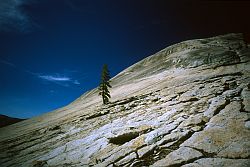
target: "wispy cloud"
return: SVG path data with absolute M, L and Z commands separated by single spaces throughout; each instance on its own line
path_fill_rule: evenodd
M 65 70 L 61 73 L 48 74 L 40 73 L 36 73 L 26 69 L 21 68 L 17 66 L 13 63 L 9 61 L 5 60 L 4 60 L 0 58 L 0 63 L 8 66 L 17 70 L 22 71 L 33 76 L 42 80 L 43 81 L 49 82 L 65 87 L 69 87 L 73 85 L 78 85 L 82 84 L 78 81 L 80 80 L 87 77 L 85 75 L 81 77 L 76 78 L 71 76 L 74 73 L 78 73 L 78 71 L 74 70 Z
M 78 80 L 74 80 L 73 84 L 74 83 L 76 85 L 80 85 L 80 82 Z
M 40 75 L 39 78 L 50 81 L 64 81 L 62 82 L 67 81 L 71 81 L 71 78 L 67 77 L 62 77 L 47 75 Z
M 49 75 L 45 75 L 37 74 L 37 77 L 45 81 L 51 82 L 65 87 L 68 87 L 72 85 L 79 85 L 80 83 L 79 81 L 70 77 L 59 74 Z
M 7 65 L 14 68 L 16 67 L 16 65 L 8 61 L 0 59 L 0 63 Z
M 30 2 L 32 0 L 0 0 L 0 31 L 11 31 L 24 32 L 28 32 L 31 27 L 30 23 L 30 19 L 27 14 L 22 8 L 22 6 Z

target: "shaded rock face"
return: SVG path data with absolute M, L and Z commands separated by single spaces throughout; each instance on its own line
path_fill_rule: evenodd
M 97 94 L 95 89 L 86 93 L 75 101 L 67 106 L 47 114 L 6 127 L 0 129 L 0 163 L 2 167 L 9 166 L 86 166 L 107 167 L 123 166 L 127 167 L 146 166 L 172 166 L 195 167 L 212 166 L 216 167 L 227 166 L 234 166 L 245 167 L 250 166 L 250 110 L 249 106 L 250 98 L 250 47 L 244 43 L 241 34 L 230 34 L 211 38 L 186 41 L 166 48 L 126 69 L 111 80 L 113 87 L 111 91 L 112 100 L 110 104 L 103 106 Z
M 25 120 L 25 119 L 14 118 L 3 115 L 0 114 L 0 128 L 6 126 L 19 122 Z

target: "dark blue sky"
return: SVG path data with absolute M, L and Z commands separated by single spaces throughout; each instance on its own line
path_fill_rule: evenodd
M 0 0 L 0 114 L 22 118 L 27 118 L 39 115 L 63 106 L 71 102 L 85 92 L 98 86 L 102 64 L 107 63 L 111 72 L 112 77 L 127 67 L 148 56 L 174 43 L 189 39 L 200 38 L 232 32 L 244 32 L 248 39 L 250 27 L 248 23 L 250 2 L 244 1 L 206 1 L 184 0 L 180 1 L 168 0 L 96 0 Z

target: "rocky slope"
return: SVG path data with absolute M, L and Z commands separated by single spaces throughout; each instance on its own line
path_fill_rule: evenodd
M 76 166 L 114 167 L 119 166 L 131 167 L 138 166 L 153 166 L 158 167 L 163 166 L 206 167 L 210 166 L 217 167 L 225 166 L 244 167 L 250 166 L 250 47 L 244 43 L 241 34 L 229 34 L 210 38 L 185 41 L 171 46 L 129 67 L 113 78 L 111 82 L 113 87 L 111 91 L 112 103 L 105 106 L 101 105 L 101 99 L 98 95 L 96 89 L 86 93 L 67 106 L 44 115 L 17 123 L 0 129 L 0 161 L 1 167 L 12 166 L 22 167 L 33 166 Z

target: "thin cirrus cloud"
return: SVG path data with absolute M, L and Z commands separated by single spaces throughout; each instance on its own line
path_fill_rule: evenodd
M 25 10 L 24 6 L 27 5 L 33 4 L 41 1 L 35 0 L 0 0 L 0 32 L 11 32 L 28 33 L 34 30 L 34 28 L 40 28 L 42 27 L 33 21 L 27 11 Z M 61 2 L 63 2 L 69 7 L 73 10 L 77 10 L 77 5 L 76 5 L 71 1 L 73 0 L 65 0 Z
M 74 83 L 76 85 L 80 85 L 80 82 L 78 80 L 74 80 L 73 84 Z
M 79 81 L 66 76 L 62 76 L 62 75 L 57 74 L 55 75 L 37 75 L 38 77 L 39 78 L 45 81 L 53 82 L 53 83 L 66 87 L 68 87 L 73 84 L 74 85 L 79 85 L 80 83 Z
M 64 74 L 58 74 L 58 73 L 50 75 L 46 75 L 39 73 L 35 73 L 31 71 L 21 68 L 20 68 L 13 63 L 9 61 L 5 60 L 4 60 L 0 58 L 0 64 L 3 64 L 10 67 L 20 71 L 22 71 L 38 78 L 44 81 L 50 82 L 64 87 L 69 87 L 73 85 L 80 85 L 79 79 L 80 81 L 83 78 L 85 78 L 85 76 L 81 78 L 75 79 L 74 79 L 71 77 L 69 77 L 69 74 L 76 73 L 79 71 L 71 70 L 64 70 L 66 71 L 62 73 Z
M 16 65 L 8 61 L 0 59 L 0 63 L 7 65 L 14 68 L 16 67 Z
M 23 5 L 30 3 L 31 0 L 0 0 L 0 31 L 15 31 L 25 33 L 23 32 L 28 32 L 31 26 L 31 22 L 29 17 L 25 11 L 22 8 Z
M 39 78 L 50 81 L 71 81 L 71 78 L 67 77 L 57 77 L 49 75 L 40 75 Z

